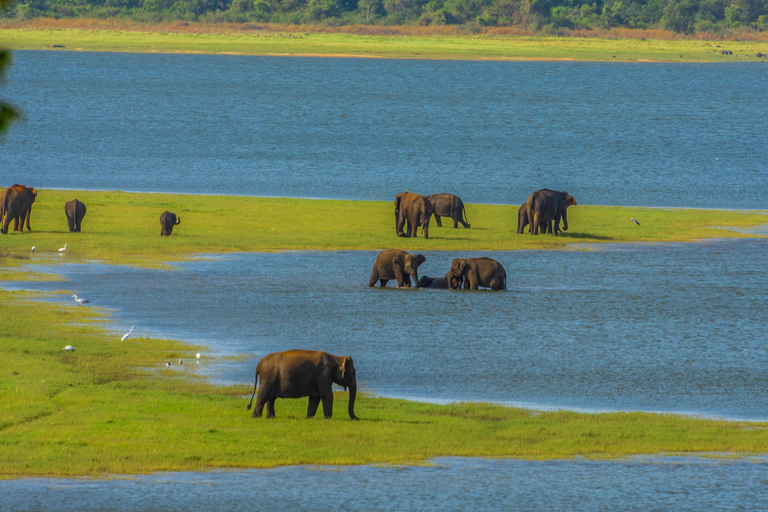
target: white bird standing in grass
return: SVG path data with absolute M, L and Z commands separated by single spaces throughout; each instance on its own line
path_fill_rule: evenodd
M 73 346 L 69 345 L 68 345 L 63 348 L 64 351 L 74 351 L 74 350 Z
M 635 225 L 640 226 L 640 224 L 635 218 L 631 218 L 631 220 Z
M 36 248 L 36 246 L 33 246 L 31 250 L 33 253 L 35 252 Z
M 79 297 L 75 294 L 73 295 L 70 296 L 73 297 L 74 297 L 75 301 L 81 305 L 84 305 L 85 303 L 89 303 L 91 302 L 83 298 L 77 298 Z
M 58 249 L 58 252 L 62 252 L 66 251 L 67 247 L 67 245 L 65 242 L 65 246 L 62 248 Z
M 136 326 L 131 326 L 130 331 L 124 335 L 121 339 L 121 341 L 123 341 L 129 337 L 133 331 L 135 327 Z
M 199 364 L 200 362 L 201 357 L 201 353 L 197 352 L 199 353 L 196 353 L 196 364 Z

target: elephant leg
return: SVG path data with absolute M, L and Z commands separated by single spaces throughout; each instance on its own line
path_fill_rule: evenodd
M 379 276 L 379 274 L 378 270 L 375 265 L 374 265 L 369 282 L 368 287 L 373 287 L 378 280 Z
M 505 290 L 504 283 L 504 279 L 502 278 L 497 275 L 491 280 L 490 284 L 490 288 L 495 291 Z
M 475 272 L 471 272 L 467 274 L 467 279 L 469 283 L 469 288 L 472 290 L 478 290 L 479 286 L 479 275 Z
M 398 287 L 403 287 L 404 285 L 404 276 L 402 271 L 398 265 L 394 265 L 394 271 Z
M 454 229 L 456 229 L 458 228 L 458 224 L 460 219 L 455 217 L 453 218 L 454 224 Z M 462 219 L 462 223 L 463 225 L 463 221 Z
M 323 394 L 322 398 L 323 410 L 325 419 L 331 419 L 333 412 L 333 393 L 332 389 Z
M 438 227 L 442 227 L 441 218 L 440 216 L 435 213 L 434 215 L 436 223 Z
M 398 236 L 403 237 L 407 236 L 406 234 L 403 230 L 404 226 L 407 230 L 406 222 L 406 219 L 402 212 L 401 212 L 398 218 L 396 226 L 396 233 Z
M 307 413 L 307 418 L 309 419 L 315 417 L 321 398 L 318 396 L 310 396 L 309 401 Z
M 380 279 L 380 287 L 386 287 L 387 283 L 388 283 L 389 279 Z
M 14 232 L 19 232 L 20 230 L 19 222 L 19 218 L 15 216 L 14 221 Z M 21 224 L 21 228 L 23 231 L 23 220 Z
M 273 419 L 276 417 L 275 412 L 275 399 L 272 399 L 266 403 L 267 411 L 267 419 Z

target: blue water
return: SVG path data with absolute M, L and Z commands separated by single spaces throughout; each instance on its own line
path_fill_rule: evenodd
M 521 204 L 532 190 L 546 187 L 569 191 L 580 204 L 594 204 L 766 209 L 765 178 L 768 159 L 768 95 L 764 94 L 768 66 L 758 64 L 615 64 L 560 62 L 472 62 L 18 51 L 2 95 L 23 110 L 26 119 L 10 130 L 0 153 L 0 183 L 22 183 L 39 188 L 127 190 L 389 200 L 406 188 L 423 194 L 451 191 L 469 202 Z

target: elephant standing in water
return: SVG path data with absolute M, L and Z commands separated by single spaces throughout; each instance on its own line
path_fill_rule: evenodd
M 427 201 L 431 204 L 437 226 L 442 228 L 441 220 L 441 216 L 448 217 L 452 219 L 454 223 L 454 228 L 458 228 L 459 221 L 465 229 L 469 229 L 470 225 L 467 220 L 465 208 L 462 200 L 458 196 L 444 193 L 430 195 L 426 197 Z
M 555 222 L 551 230 L 555 237 L 560 231 L 560 220 L 562 217 L 563 223 L 563 230 L 568 230 L 567 213 L 567 207 L 577 205 L 575 198 L 564 191 L 555 191 L 547 189 L 543 189 L 530 194 L 527 201 L 529 232 L 534 235 L 537 235 L 541 226 L 545 224 L 550 227 L 550 223 Z
M 27 230 L 31 231 L 30 223 L 31 213 L 31 207 L 35 200 L 38 192 L 33 188 L 18 184 L 14 184 L 13 186 L 6 189 L 0 194 L 0 232 L 7 234 L 10 221 L 14 220 L 14 231 L 23 232 L 25 222 L 26 222 Z
M 180 224 L 180 216 L 177 220 L 176 214 L 168 211 L 162 213 L 160 218 L 161 228 L 161 236 L 171 236 L 174 226 Z
M 368 286 L 372 287 L 380 280 L 381 287 L 385 287 L 388 281 L 395 278 L 399 287 L 411 287 L 410 279 L 413 278 L 414 282 L 414 287 L 419 288 L 419 279 L 417 270 L 420 265 L 427 260 L 422 254 L 412 255 L 403 250 L 392 249 L 387 249 L 379 253 L 374 262 L 372 271 Z
M 427 239 L 430 218 L 432 214 L 432 209 L 431 204 L 427 199 L 420 195 L 414 193 L 405 192 L 397 194 L 394 203 L 397 235 L 401 237 L 416 237 L 418 228 L 422 226 L 423 237 Z M 406 227 L 406 232 L 403 231 L 403 227 Z
M 357 419 L 354 412 L 357 387 L 356 372 L 352 358 L 347 356 L 336 356 L 321 351 L 291 350 L 266 355 L 257 365 L 255 372 L 254 392 L 246 409 L 250 410 L 259 380 L 258 393 L 252 418 L 261 417 L 265 404 L 267 408 L 267 418 L 275 418 L 275 398 L 292 398 L 309 397 L 307 418 L 313 418 L 322 399 L 324 416 L 327 420 L 333 417 L 333 392 L 332 385 L 335 383 L 349 390 L 348 412 L 351 419 Z
M 86 205 L 76 199 L 74 199 L 65 204 L 65 213 L 67 218 L 68 226 L 70 232 L 81 232 L 81 223 L 86 213 Z
M 419 282 L 419 286 L 423 288 L 440 289 L 450 289 L 449 283 L 447 277 L 439 278 L 434 278 L 423 276 Z
M 502 290 L 506 290 L 506 273 L 504 268 L 498 261 L 485 257 L 476 258 L 453 259 L 450 270 L 446 276 L 449 284 L 452 289 L 458 289 L 463 281 L 464 289 L 468 289 L 477 290 L 479 286 L 488 287 L 495 291 Z

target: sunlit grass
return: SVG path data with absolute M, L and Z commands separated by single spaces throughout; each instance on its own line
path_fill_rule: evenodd
M 516 234 L 517 206 L 469 204 L 466 210 L 472 229 L 438 228 L 432 220 L 429 240 L 400 238 L 395 235 L 393 204 L 388 201 L 351 201 L 106 192 L 60 191 L 42 189 L 33 207 L 32 232 L 0 234 L 0 268 L 36 261 L 70 261 L 98 260 L 106 262 L 151 265 L 189 258 L 196 254 L 248 251 L 317 250 L 380 250 L 386 248 L 401 248 L 406 250 L 487 251 L 528 249 L 553 249 L 580 244 L 615 242 L 685 242 L 708 238 L 753 236 L 738 230 L 768 224 L 768 216 L 760 212 L 740 212 L 716 210 L 682 210 L 593 206 L 576 206 L 569 209 L 570 230 L 562 236 Z M 63 208 L 65 202 L 76 197 L 88 207 L 81 233 L 69 233 Z M 159 216 L 165 209 L 177 213 L 182 220 L 170 237 L 160 237 Z M 66 242 L 69 246 L 64 254 L 57 252 Z M 642 226 L 632 224 L 630 217 L 638 219 Z
M 640 39 L 524 36 L 496 34 L 372 35 L 364 34 L 280 31 L 279 27 L 268 30 L 233 33 L 204 33 L 150 32 L 123 30 L 105 30 L 9 28 L 0 31 L 0 43 L 13 49 L 44 49 L 63 44 L 65 50 L 179 53 L 229 53 L 253 55 L 300 55 L 430 59 L 498 60 L 551 60 L 706 62 L 762 61 L 754 54 L 766 52 L 766 43 L 762 41 L 712 41 L 681 39 Z M 722 47 L 732 51 L 733 55 L 721 55 L 717 53 Z
M 96 309 L 34 301 L 28 294 L 0 291 L 3 316 L 0 331 L 3 358 L 0 368 L 0 477 L 134 474 L 161 471 L 224 468 L 258 468 L 298 464 L 422 463 L 437 456 L 512 457 L 525 459 L 614 458 L 637 454 L 703 453 L 758 454 L 768 453 L 768 424 L 715 421 L 645 413 L 581 414 L 570 412 L 541 413 L 486 404 L 434 405 L 359 395 L 355 409 L 361 421 L 351 422 L 346 414 L 347 393 L 337 393 L 333 420 L 305 420 L 307 399 L 277 400 L 277 420 L 251 419 L 246 407 L 250 386 L 215 386 L 196 376 L 190 364 L 181 371 L 166 369 L 165 362 L 193 358 L 195 347 L 172 341 L 132 337 L 124 342 L 103 330 L 106 314 Z M 64 345 L 74 345 L 75 352 L 63 352 Z

